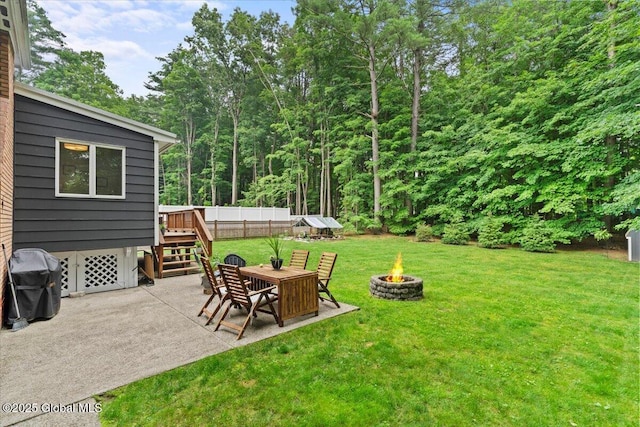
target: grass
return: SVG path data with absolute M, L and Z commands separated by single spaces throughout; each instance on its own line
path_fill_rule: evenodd
M 472 246 L 450 246 L 437 243 L 417 243 L 408 238 L 377 236 L 308 243 L 286 241 L 285 254 L 297 247 L 311 250 L 309 266 L 314 269 L 323 250 L 339 253 L 330 288 L 339 301 L 359 306 L 362 310 L 317 323 L 267 340 L 229 351 L 117 389 L 100 397 L 103 404 L 102 425 L 192 426 L 196 425 L 349 426 L 637 426 L 639 410 L 639 266 L 594 253 L 570 251 L 551 254 L 528 253 L 517 249 L 489 250 Z M 424 278 L 424 300 L 412 302 L 396 302 L 372 298 L 368 290 L 369 276 L 386 273 L 392 267 L 397 252 L 402 252 L 405 273 Z M 214 251 L 222 257 L 229 252 L 239 253 L 250 264 L 268 263 L 270 252 L 269 246 L 260 240 L 215 242 Z

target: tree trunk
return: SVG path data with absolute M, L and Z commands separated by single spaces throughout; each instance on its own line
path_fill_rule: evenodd
M 605 144 L 607 152 L 607 156 L 606 163 L 610 166 L 615 156 L 617 139 L 615 135 L 607 135 L 605 138 Z M 608 55 L 609 65 L 612 69 L 615 65 L 614 61 L 615 59 L 616 48 L 614 36 L 612 35 L 609 43 L 607 55 Z M 609 14 L 612 14 L 617 7 L 617 0 L 605 0 L 607 4 L 607 9 Z M 611 215 L 605 215 L 604 220 L 606 229 L 611 233 L 613 225 L 613 220 Z M 613 174 L 605 179 L 605 186 L 610 192 L 613 188 L 615 183 Z M 614 29 L 612 27 L 611 30 L 612 34 Z
M 216 180 L 217 182 L 216 171 L 216 163 L 217 145 L 219 133 L 219 109 L 215 119 L 214 126 L 214 132 L 213 139 L 212 143 L 210 147 L 211 161 L 211 175 L 210 182 L 211 198 L 212 206 L 216 206 L 217 189 Z
M 372 131 L 371 135 L 372 147 L 373 178 L 374 190 L 374 219 L 379 219 L 381 209 L 380 205 L 381 189 L 381 182 L 379 174 L 379 143 L 378 126 L 379 106 L 377 82 L 377 78 L 375 66 L 375 47 L 369 44 L 369 69 L 371 89 L 371 117 Z
M 331 176 L 330 149 L 331 148 L 327 147 L 326 162 L 326 171 L 325 175 L 326 179 L 326 210 L 327 216 L 332 216 L 331 187 Z
M 320 175 L 319 198 L 319 214 L 324 217 L 325 209 L 325 166 L 324 149 L 321 145 L 321 166 Z
M 324 123 L 324 120 L 320 122 L 320 143 L 321 165 L 320 175 L 319 196 L 319 213 L 321 216 L 325 216 L 325 179 L 326 167 L 325 150 L 324 146 L 325 142 Z
M 302 181 L 302 195 L 303 205 L 302 212 L 303 210 L 303 215 L 308 215 L 308 175 L 309 177 L 308 168 L 308 162 L 305 166 L 305 172 Z
M 413 51 L 414 56 L 413 69 L 413 83 L 412 106 L 411 137 L 410 152 L 413 156 L 417 149 L 417 143 L 419 128 L 420 100 L 421 94 L 421 80 L 422 58 L 423 50 L 418 48 Z M 410 195 L 407 195 L 406 201 L 406 205 L 409 216 L 413 216 L 413 204 Z M 418 25 L 418 30 L 424 27 L 423 22 Z M 418 178 L 416 171 L 413 177 L 414 179 Z M 412 155 L 412 161 L 415 161 Z
M 185 133 L 186 139 L 185 143 L 186 157 L 186 168 L 187 172 L 186 176 L 187 194 L 187 205 L 192 205 L 192 187 L 191 182 L 192 160 L 192 147 L 195 137 L 195 128 L 192 117 L 188 116 L 186 120 L 185 127 Z
M 232 161 L 232 191 L 231 204 L 236 205 L 237 201 L 238 162 L 238 140 L 239 114 L 235 110 L 232 112 L 233 128 L 233 138 Z

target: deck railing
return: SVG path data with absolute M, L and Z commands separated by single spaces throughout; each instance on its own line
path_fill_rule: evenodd
M 180 211 L 168 212 L 161 214 L 163 224 L 168 232 L 194 232 L 201 244 L 203 252 L 206 256 L 210 256 L 212 252 L 212 246 L 213 238 L 204 220 L 204 209 L 191 209 Z

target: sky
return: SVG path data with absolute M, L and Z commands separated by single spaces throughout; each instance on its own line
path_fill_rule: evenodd
M 113 0 L 37 0 L 38 4 L 45 10 L 54 28 L 64 33 L 67 46 L 77 52 L 91 50 L 103 53 L 106 66 L 106 72 L 113 82 L 123 90 L 125 97 L 133 94 L 143 96 L 149 93 L 144 87 L 150 73 L 160 70 L 160 64 L 156 58 L 165 56 L 178 46 L 185 37 L 194 34 L 191 22 L 194 13 L 206 2 L 210 8 L 217 8 L 226 21 L 236 6 L 256 17 L 262 12 L 270 10 L 279 14 L 282 21 L 293 25 L 294 18 L 291 10 L 295 5 L 295 0 Z

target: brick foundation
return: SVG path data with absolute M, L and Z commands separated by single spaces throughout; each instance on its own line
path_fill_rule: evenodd
M 0 241 L 6 248 L 8 258 L 12 252 L 13 199 L 13 166 L 14 144 L 13 138 L 14 132 L 14 108 L 13 85 L 14 56 L 11 46 L 9 35 L 4 32 L 0 32 Z M 3 300 L 5 285 L 7 281 L 7 271 L 4 256 L 0 255 L 0 319 L 3 319 Z

